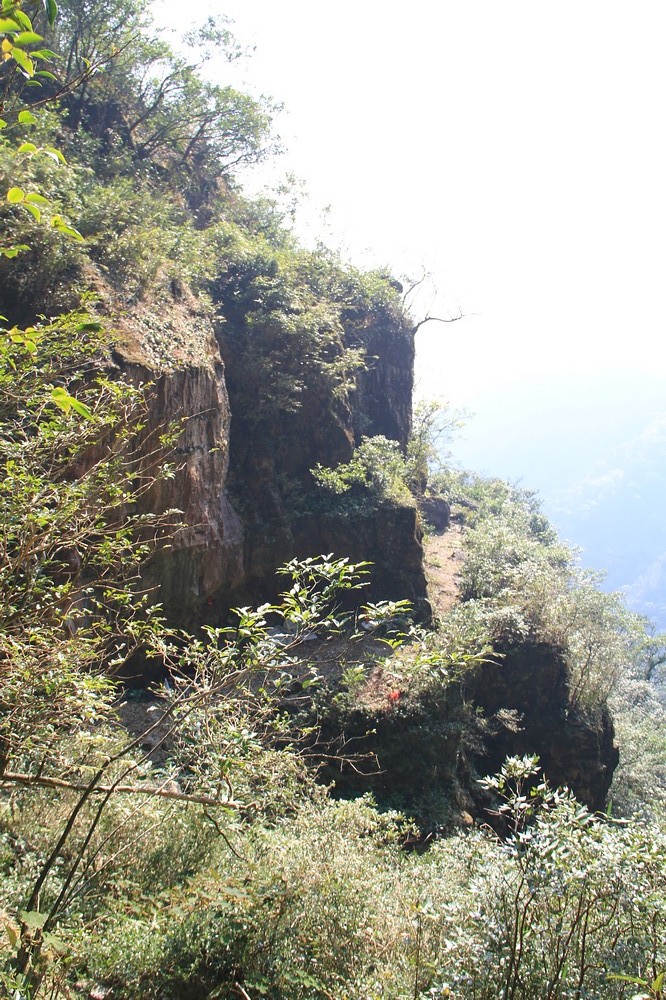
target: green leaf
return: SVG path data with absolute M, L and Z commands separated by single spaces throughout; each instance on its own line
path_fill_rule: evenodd
M 22 124 L 36 124 L 38 120 L 36 116 L 27 110 L 21 110 L 18 115 L 18 122 Z
M 56 81 L 57 79 L 55 75 L 51 72 L 46 70 L 39 70 L 35 72 L 35 77 L 41 77 Z
M 22 189 L 15 187 L 11 187 L 7 193 L 7 201 L 12 204 L 15 204 L 23 202 L 25 195 Z
M 87 406 L 72 396 L 62 387 L 54 387 L 51 391 L 51 398 L 54 403 L 67 414 L 73 410 L 81 416 L 87 419 L 93 419 L 93 414 Z
M 25 209 L 29 211 L 33 216 L 37 222 L 41 222 L 41 214 L 40 210 L 37 206 L 26 201 L 25 200 L 22 204 Z
M 93 413 L 86 405 L 74 397 L 70 397 L 71 408 L 82 417 L 89 420 L 93 420 Z
M 42 195 L 38 193 L 31 193 L 25 196 L 25 203 L 33 203 L 45 205 L 48 204 L 48 199 Z
M 30 249 L 29 245 L 21 244 L 13 245 L 8 247 L 0 248 L 0 256 L 10 259 L 16 257 L 19 253 Z
M 13 40 L 14 44 L 22 46 L 33 44 L 43 41 L 43 36 L 39 35 L 33 31 L 23 31 L 16 36 Z
M 65 164 L 66 160 L 64 156 L 61 151 L 51 146 L 42 147 L 40 151 L 49 156 L 57 162 Z
M 20 9 L 16 8 L 11 14 L 25 31 L 31 32 L 33 29 L 32 23 L 29 17 Z
M 7 33 L 17 32 L 20 27 L 18 23 L 12 18 L 0 18 L 0 33 L 6 34 Z
M 11 56 L 28 76 L 32 77 L 35 71 L 35 67 L 33 62 L 24 50 L 14 47 L 11 52 Z
M 41 913 L 37 911 L 27 911 L 23 910 L 19 912 L 19 917 L 20 921 L 29 927 L 36 929 L 43 927 L 48 918 L 48 913 Z
M 42 0 L 43 7 L 48 19 L 50 25 L 53 26 L 58 13 L 57 3 L 53 0 Z
M 54 215 L 51 220 L 51 225 L 64 235 L 69 236 L 69 237 L 78 241 L 83 241 L 83 237 L 77 230 L 66 223 L 60 215 Z
M 41 48 L 37 50 L 32 50 L 30 54 L 33 59 L 35 58 L 47 60 L 51 60 L 59 58 L 58 54 L 51 50 L 47 48 Z
M 68 950 L 68 947 L 64 941 L 56 936 L 46 932 L 43 936 L 44 942 L 46 946 L 51 948 L 59 954 L 66 954 Z
M 68 394 L 64 388 L 60 387 L 54 387 L 51 391 L 51 401 L 66 413 L 69 413 L 71 409 L 71 401 L 72 397 Z
M 0 119 L 0 130 L 5 129 L 8 125 L 7 121 L 3 119 Z
M 18 148 L 17 153 L 33 153 L 37 152 L 37 147 L 34 143 L 28 142 L 23 142 Z

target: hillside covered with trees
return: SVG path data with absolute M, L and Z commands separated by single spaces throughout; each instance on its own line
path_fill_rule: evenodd
M 2 0 L 0 391 L 0 994 L 13 998 L 320 1000 L 662 997 L 666 970 L 666 733 L 664 637 L 606 593 L 558 538 L 531 493 L 447 467 L 440 447 L 454 421 L 438 404 L 412 405 L 415 319 L 405 308 L 402 283 L 388 273 L 360 271 L 328 249 L 301 246 L 277 201 L 243 194 L 241 169 L 275 152 L 271 103 L 210 80 L 205 63 L 232 61 L 240 50 L 224 18 L 190 30 L 182 53 L 170 50 L 141 1 Z

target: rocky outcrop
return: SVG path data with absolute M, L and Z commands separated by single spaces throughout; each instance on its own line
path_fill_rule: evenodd
M 347 797 L 371 792 L 381 805 L 403 810 L 414 816 L 424 834 L 470 823 L 474 817 L 480 824 L 489 822 L 489 810 L 497 805 L 476 779 L 499 772 L 507 756 L 539 755 L 542 771 L 552 787 L 570 787 L 579 801 L 592 810 L 603 810 L 618 756 L 611 718 L 606 708 L 590 714 L 570 707 L 566 664 L 558 649 L 547 644 L 506 645 L 496 663 L 484 663 L 461 680 L 409 691 L 392 691 L 386 683 L 372 703 L 341 697 L 329 699 L 318 718 L 322 751 L 332 762 L 324 766 L 323 779 L 334 784 L 334 794 Z M 355 758 L 348 762 L 345 754 L 352 751 Z
M 618 760 L 612 720 L 606 707 L 587 712 L 570 704 L 567 665 L 559 649 L 543 643 L 497 644 L 497 663 L 486 663 L 476 669 L 465 681 L 465 695 L 474 705 L 477 712 L 469 757 L 475 771 L 480 775 L 493 774 L 499 771 L 505 758 L 511 755 L 538 754 L 543 773 L 553 787 L 566 786 L 591 810 L 602 810 Z
M 168 542 L 155 553 L 145 569 L 146 583 L 159 587 L 159 598 L 171 622 L 188 627 L 222 622 L 232 606 L 269 600 L 281 589 L 275 569 L 289 559 L 331 553 L 374 564 L 368 596 L 373 599 L 411 599 L 423 619 L 429 617 L 419 525 L 413 505 L 384 504 L 348 515 L 321 509 L 321 493 L 309 471 L 317 463 L 332 466 L 350 459 L 362 426 L 364 434 L 387 434 L 405 443 L 409 432 L 413 363 L 413 339 L 407 326 L 389 315 L 373 325 L 368 343 L 373 355 L 349 393 L 335 392 L 320 379 L 306 385 L 296 406 L 262 412 L 256 404 L 257 385 L 246 371 L 245 359 L 224 324 L 216 328 L 193 296 L 168 288 L 150 308 L 138 308 L 115 325 L 119 333 L 115 361 L 135 383 L 152 382 L 146 424 L 140 448 L 146 455 L 154 453 L 158 436 L 174 426 L 182 426 L 169 457 L 175 469 L 173 477 L 159 480 L 141 499 L 145 509 L 160 514 L 173 510 L 172 523 L 181 522 Z
M 425 522 L 433 527 L 436 531 L 441 532 L 445 531 L 449 526 L 451 518 L 451 506 L 444 497 L 429 494 L 418 498 L 418 504 L 419 510 Z
M 223 622 L 231 607 L 271 600 L 282 586 L 275 569 L 291 558 L 327 554 L 373 563 L 368 599 L 410 599 L 423 620 L 429 617 L 419 521 L 415 504 L 382 503 L 326 504 L 309 471 L 317 462 L 329 467 L 349 460 L 362 435 L 384 434 L 404 443 L 408 437 L 414 340 L 404 320 L 388 312 L 373 319 L 366 337 L 369 357 L 348 391 L 340 392 L 317 371 L 301 388 L 296 405 L 276 406 L 260 385 L 267 369 L 249 372 L 241 338 L 230 324 L 215 327 L 194 299 L 166 292 L 160 309 L 134 311 L 117 348 L 116 361 L 135 382 L 153 382 L 140 448 L 146 456 L 154 452 L 159 435 L 175 425 L 180 426 L 172 452 L 175 476 L 157 481 L 141 500 L 146 509 L 181 522 L 166 546 L 159 549 L 145 569 L 146 581 L 160 587 L 159 597 L 171 622 L 191 628 Z M 566 662 L 555 647 L 526 642 L 498 647 L 498 662 L 485 664 L 440 695 L 424 692 L 370 709 L 357 706 L 342 714 L 334 697 L 321 721 L 323 742 L 351 738 L 355 747 L 379 763 L 368 775 L 346 767 L 334 775 L 340 795 L 372 790 L 381 802 L 410 810 L 430 829 L 456 822 L 457 817 L 474 813 L 481 819 L 486 805 L 475 776 L 497 772 L 508 754 L 537 753 L 552 785 L 567 784 L 590 809 L 602 809 L 617 760 L 612 723 L 606 709 L 591 717 L 570 706 Z M 424 512 L 448 522 L 447 502 L 434 499 Z M 341 354 L 349 345 L 342 340 L 336 348 Z M 351 346 L 358 348 L 358 323 Z

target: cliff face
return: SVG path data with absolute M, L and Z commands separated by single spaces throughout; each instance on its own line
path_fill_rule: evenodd
M 566 663 L 560 650 L 545 643 L 522 642 L 498 647 L 499 660 L 476 669 L 466 681 L 465 696 L 473 703 L 479 714 L 476 721 L 476 749 L 467 752 L 478 774 L 497 774 L 508 755 L 538 754 L 543 772 L 553 787 L 568 786 L 578 799 L 592 810 L 603 810 L 613 774 L 619 760 L 611 717 L 605 705 L 590 713 L 571 705 L 569 697 L 569 677 Z M 483 797 L 477 794 L 476 799 L 483 802 Z
M 505 647 L 497 663 L 485 663 L 457 682 L 401 695 L 396 702 L 385 696 L 347 706 L 334 699 L 327 704 L 318 718 L 323 745 L 337 746 L 341 740 L 363 758 L 361 763 L 326 765 L 324 776 L 342 797 L 371 792 L 381 805 L 405 810 L 416 817 L 423 831 L 490 820 L 488 810 L 496 805 L 476 778 L 498 773 L 507 757 L 538 754 L 542 771 L 552 787 L 567 786 L 591 811 L 603 810 L 618 757 L 612 721 L 605 707 L 592 714 L 573 709 L 569 703 L 568 672 L 560 650 L 546 644 L 525 643 Z
M 168 547 L 158 551 L 146 568 L 147 581 L 160 586 L 160 598 L 171 621 L 188 627 L 223 622 L 231 607 L 270 600 L 280 588 L 275 569 L 288 559 L 329 553 L 374 563 L 368 598 L 410 599 L 425 618 L 429 609 L 416 507 L 385 504 L 348 513 L 324 503 L 309 471 L 317 462 L 330 466 L 349 460 L 362 435 L 383 434 L 406 443 L 411 408 L 413 340 L 407 324 L 389 310 L 371 315 L 360 336 L 358 324 L 341 332 L 334 349 L 338 356 L 362 346 L 366 359 L 341 392 L 318 366 L 306 370 L 296 399 L 274 406 L 275 368 L 299 367 L 299 358 L 275 358 L 266 366 L 248 353 L 240 314 L 216 325 L 192 298 L 165 289 L 161 303 L 134 313 L 116 350 L 119 363 L 135 382 L 153 381 L 143 451 L 149 453 L 163 429 L 180 426 L 174 452 L 175 477 L 158 481 L 142 503 L 158 514 L 178 508 L 181 524 Z M 499 665 L 486 664 L 441 699 L 409 697 L 389 709 L 357 709 L 341 718 L 333 701 L 322 723 L 322 737 L 334 743 L 343 731 L 358 749 L 379 761 L 380 772 L 362 775 L 353 769 L 327 775 L 344 795 L 371 790 L 381 801 L 414 810 L 427 827 L 472 814 L 483 818 L 486 804 L 474 776 L 498 771 L 508 754 L 538 753 L 551 784 L 568 784 L 583 803 L 601 809 L 618 759 L 610 717 L 604 709 L 594 720 L 570 708 L 566 663 L 555 647 L 524 644 L 500 649 Z
M 317 508 L 321 493 L 308 471 L 318 462 L 330 466 L 349 460 L 361 435 L 388 434 L 405 444 L 409 433 L 413 363 L 413 337 L 405 322 L 388 312 L 372 318 L 363 353 L 368 356 L 342 391 L 319 371 L 306 372 L 295 405 L 269 406 L 264 381 L 275 372 L 249 366 L 245 342 L 227 322 L 214 325 L 191 296 L 164 288 L 162 301 L 135 313 L 121 325 L 116 360 L 134 382 L 152 382 L 143 451 L 152 450 L 158 431 L 181 425 L 172 457 L 176 470 L 174 478 L 159 481 L 143 499 L 144 508 L 160 513 L 176 509 L 181 525 L 167 547 L 157 552 L 146 569 L 147 582 L 160 585 L 159 597 L 171 621 L 189 627 L 222 621 L 231 606 L 268 600 L 280 589 L 274 570 L 288 559 L 329 553 L 374 563 L 369 598 L 411 598 L 421 614 L 428 615 L 420 533 L 415 507 L 390 504 L 350 517 Z M 337 346 L 339 357 L 349 348 L 343 327 Z

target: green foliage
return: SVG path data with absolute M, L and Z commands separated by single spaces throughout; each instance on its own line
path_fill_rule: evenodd
M 407 477 L 410 488 L 417 494 L 423 494 L 430 483 L 438 489 L 438 477 L 443 473 L 446 459 L 451 456 L 446 447 L 456 431 L 463 425 L 466 414 L 452 410 L 447 402 L 439 399 L 419 400 L 413 410 L 411 432 L 407 450 Z
M 263 425 L 272 432 L 276 418 L 299 412 L 306 398 L 317 411 L 325 399 L 343 412 L 350 394 L 356 389 L 359 374 L 366 368 L 366 330 L 369 313 L 395 305 L 395 294 L 387 281 L 374 274 L 364 275 L 321 253 L 302 250 L 288 244 L 277 248 L 263 238 L 251 237 L 229 226 L 218 228 L 219 239 L 217 248 L 218 274 L 209 289 L 224 316 L 223 343 L 235 369 L 243 372 L 243 391 L 237 393 L 232 374 L 229 387 L 237 418 L 250 428 Z
M 621 827 L 591 818 L 567 793 L 543 789 L 529 800 L 535 805 L 527 817 L 518 781 L 528 780 L 532 762 L 509 761 L 497 783 L 506 789 L 505 804 L 517 817 L 515 837 L 503 845 L 483 830 L 439 841 L 424 855 L 406 853 L 400 846 L 411 833 L 400 816 L 378 813 L 370 801 L 336 803 L 315 798 L 304 800 L 287 823 L 229 831 L 229 843 L 208 832 L 206 863 L 166 895 L 148 891 L 113 909 L 90 940 L 81 925 L 77 943 L 77 973 L 128 998 L 168 996 L 209 997 L 244 992 L 277 1000 L 395 996 L 405 998 L 474 996 L 486 1000 L 496 997 L 626 997 L 620 977 L 632 969 L 647 981 L 643 971 L 663 963 L 664 895 L 663 866 L 666 843 L 652 830 Z M 188 844 L 203 831 L 190 812 L 183 835 Z M 178 861 L 165 839 L 164 854 Z
M 646 680 L 634 667 L 621 680 L 611 699 L 611 704 L 620 751 L 620 761 L 611 785 L 610 800 L 613 813 L 625 816 L 639 815 L 664 828 L 666 821 L 666 705 L 662 689 L 651 680 Z
M 578 568 L 573 551 L 560 543 L 533 496 L 492 481 L 486 494 L 478 493 L 480 501 L 465 539 L 466 557 L 462 572 L 462 592 L 465 600 L 474 604 L 480 614 L 492 617 L 495 629 L 504 618 L 510 634 L 557 645 L 565 652 L 570 672 L 570 696 L 572 704 L 592 707 L 603 703 L 614 689 L 632 661 L 636 645 L 644 631 L 644 622 L 625 608 L 619 595 L 605 593 L 599 589 L 600 576 Z
M 385 273 L 362 274 L 325 251 L 302 251 L 284 228 L 274 203 L 250 202 L 220 180 L 238 165 L 258 160 L 268 148 L 271 110 L 267 102 L 206 82 L 194 64 L 208 56 L 234 58 L 238 48 L 223 21 L 190 38 L 191 61 L 149 35 L 142 3 L 66 0 L 54 35 L 64 60 L 54 63 L 25 11 L 54 22 L 54 0 L 38 5 L 4 3 L 2 80 L 9 120 L 2 149 L 3 294 L 11 317 L 0 341 L 0 916 L 3 938 L 0 984 L 12 996 L 264 997 L 280 1000 L 474 997 L 625 998 L 629 984 L 656 998 L 663 991 L 666 847 L 662 831 L 645 823 L 663 812 L 663 709 L 649 680 L 658 676 L 664 651 L 611 595 L 602 595 L 556 538 L 531 495 L 440 469 L 435 479 L 451 498 L 471 504 L 463 605 L 449 614 L 439 634 L 392 661 L 426 707 L 470 667 L 492 658 L 497 639 L 541 638 L 563 647 L 569 660 L 573 703 L 593 707 L 615 686 L 626 756 L 615 791 L 617 807 L 643 816 L 625 825 L 590 816 L 564 791 L 553 792 L 534 774 L 535 760 L 513 759 L 484 784 L 511 836 L 501 843 L 486 829 L 438 841 L 423 855 L 401 849 L 414 833 L 399 815 L 380 813 L 370 801 L 332 802 L 307 765 L 313 738 L 312 695 L 334 660 L 350 707 L 377 659 L 403 644 L 405 602 L 367 605 L 354 616 L 342 598 L 364 585 L 365 568 L 329 556 L 288 563 L 286 592 L 271 605 L 237 608 L 233 622 L 195 638 L 171 633 L 139 581 L 142 563 L 168 525 L 140 512 L 142 498 L 169 469 L 164 439 L 151 439 L 145 423 L 146 392 L 115 378 L 98 320 L 72 308 L 92 274 L 123 305 L 141 298 L 167 277 L 190 282 L 220 307 L 224 343 L 245 378 L 246 409 L 234 409 L 235 426 L 260 425 L 278 436 L 309 394 L 345 411 L 372 361 L 368 347 L 376 326 L 405 331 L 399 296 Z M 430 474 L 441 413 L 428 405 L 417 417 L 407 460 L 394 440 L 366 436 L 349 462 L 315 475 L 335 495 L 358 494 L 363 503 L 401 501 Z M 138 653 L 161 665 L 163 682 L 135 702 L 113 677 Z M 62 110 L 35 113 L 20 102 L 58 94 Z M 67 315 L 36 321 L 35 302 L 52 315 L 67 306 Z M 627 661 L 642 665 L 627 684 Z
M 45 14 L 49 24 L 53 26 L 57 13 L 56 0 L 47 0 L 43 3 L 23 3 L 19 0 L 3 3 L 0 19 L 1 50 L 0 69 L 0 83 L 3 113 L 20 124 L 30 124 L 35 120 L 30 111 L 24 108 L 16 109 L 16 103 L 22 99 L 27 88 L 41 88 L 45 81 L 55 79 L 49 67 L 55 57 L 54 53 L 42 45 L 44 38 L 34 30 L 33 23 L 27 13 L 28 9 L 33 15 Z M 8 123 L 2 118 L 0 127 L 5 128 Z
M 386 501 L 400 503 L 411 502 L 411 495 L 406 483 L 407 466 L 403 455 L 397 442 L 380 435 L 373 437 L 363 437 L 350 462 L 341 464 L 331 470 L 318 465 L 312 470 L 312 474 L 318 485 L 336 495 L 347 493 L 355 487 L 359 487 L 376 501 Z
M 118 0 L 102 5 L 83 0 L 63 0 L 52 43 L 61 55 L 66 95 L 63 102 L 73 129 L 84 128 L 99 144 L 99 152 L 107 161 L 106 169 L 136 169 L 137 164 L 152 164 L 171 175 L 178 175 L 194 209 L 202 207 L 218 178 L 244 163 L 258 162 L 269 149 L 273 105 L 264 98 L 256 99 L 229 87 L 210 83 L 200 70 L 209 58 L 218 62 L 235 58 L 240 50 L 224 21 L 211 18 L 204 27 L 187 35 L 189 59 L 176 55 L 165 42 L 152 33 L 145 5 L 137 0 Z

